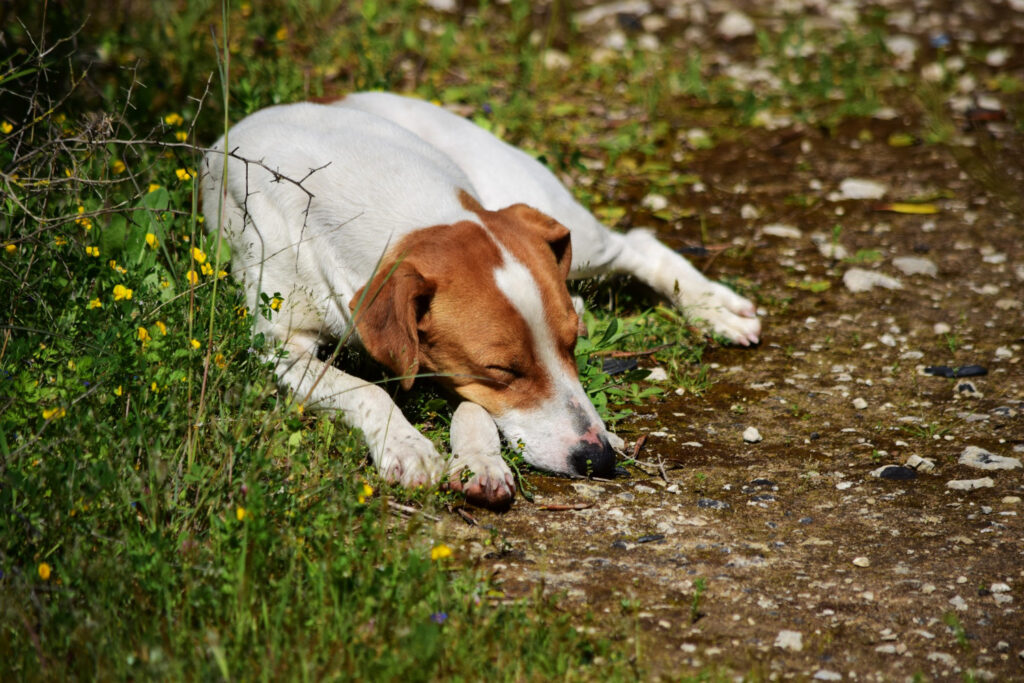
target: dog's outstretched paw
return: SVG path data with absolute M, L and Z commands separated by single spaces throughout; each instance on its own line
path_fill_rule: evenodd
M 442 488 L 462 492 L 471 504 L 489 508 L 504 509 L 511 505 L 515 492 L 515 481 L 510 469 L 501 457 L 500 440 L 496 426 L 490 415 L 479 405 L 464 400 L 455 410 L 451 423 L 451 444 L 453 453 Z
M 681 296 L 679 304 L 690 316 L 703 321 L 709 329 L 737 345 L 745 346 L 760 343 L 761 323 L 757 317 L 755 304 L 725 286 L 717 283 L 709 283 L 709 287 L 702 291 Z

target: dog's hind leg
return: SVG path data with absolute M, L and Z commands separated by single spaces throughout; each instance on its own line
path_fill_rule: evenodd
M 609 270 L 631 274 L 651 287 L 689 315 L 732 342 L 744 346 L 759 342 L 761 327 L 754 304 L 724 285 L 710 281 L 683 257 L 662 244 L 650 230 L 635 229 L 625 234 L 609 233 L 607 249 L 612 248 L 615 254 L 609 265 Z

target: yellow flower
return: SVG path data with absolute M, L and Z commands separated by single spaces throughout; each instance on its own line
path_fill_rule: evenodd
M 112 171 L 116 174 L 122 173 L 126 170 L 126 166 L 122 160 L 115 160 L 112 165 Z
M 361 504 L 365 503 L 366 500 L 373 495 L 374 490 L 372 486 L 364 482 L 360 493 L 357 497 L 358 502 Z
M 218 368 L 223 369 L 226 367 L 227 363 L 226 359 L 222 353 L 218 353 L 214 358 L 214 362 Z
M 286 27 L 280 27 L 275 34 L 275 39 L 278 41 L 284 41 L 288 38 L 289 32 Z
M 247 511 L 244 507 L 238 506 L 236 509 L 236 517 L 238 521 L 243 521 L 247 515 Z
M 203 250 L 197 247 L 193 247 L 191 251 L 192 258 L 200 264 L 206 263 L 207 256 Z
M 86 251 L 87 255 L 94 257 L 99 257 L 99 250 L 97 246 L 87 246 Z
M 178 168 L 175 172 L 177 177 L 179 181 L 184 181 L 188 180 L 193 177 L 194 173 L 193 171 L 182 168 Z
M 56 236 L 54 242 L 56 247 L 57 246 L 63 246 L 67 244 L 67 240 L 62 236 Z
M 159 320 L 155 322 L 156 327 L 160 330 L 162 335 L 167 335 L 167 329 L 166 324 L 162 321 Z
M 190 342 L 192 349 L 196 350 L 200 349 L 201 345 L 199 341 L 195 339 L 191 339 Z
M 150 183 L 148 187 L 148 193 L 152 193 L 161 188 L 161 185 L 160 185 L 156 183 Z
M 137 327 L 137 337 L 140 342 L 144 345 L 150 341 L 151 337 L 148 331 L 145 327 Z
M 275 297 L 271 301 L 269 305 L 272 310 L 276 311 L 280 310 L 283 300 L 281 297 Z
M 188 136 L 187 131 L 180 130 L 175 132 L 175 137 L 177 141 L 182 142 L 186 141 Z
M 159 242 L 155 234 L 151 233 L 147 233 L 145 237 L 145 241 L 149 247 L 155 249 L 159 246 Z
M 102 308 L 102 302 L 97 298 L 92 300 L 88 304 L 87 308 L 89 309 Z
M 91 219 L 83 215 L 85 211 L 84 206 L 77 206 L 77 212 L 80 216 L 75 221 L 75 223 L 83 227 L 87 230 L 90 230 L 92 227 Z
M 114 391 L 114 395 L 118 397 L 122 396 L 123 394 L 123 389 L 121 385 L 119 385 Z
M 159 389 L 158 385 L 154 380 L 151 384 L 150 388 L 153 393 L 158 393 Z
M 6 253 L 13 254 L 17 251 L 18 247 L 15 243 L 7 243 L 4 248 Z
M 58 419 L 62 418 L 66 416 L 66 410 L 62 407 L 59 407 L 51 409 L 44 409 L 42 412 L 42 416 L 45 420 Z
M 115 301 L 124 300 L 130 300 L 134 291 L 120 284 L 116 284 L 113 289 L 113 293 Z
M 191 285 L 196 285 L 198 281 L 198 277 L 197 273 L 193 270 L 189 270 L 186 274 L 186 278 Z
M 223 270 L 218 270 L 217 275 L 218 279 L 221 279 L 227 276 L 227 272 Z
M 208 263 L 204 263 L 201 267 L 201 271 L 204 276 L 209 276 L 213 274 L 213 267 Z
M 170 282 L 167 280 L 161 280 L 160 285 L 162 288 L 166 288 L 170 287 Z
M 13 125 L 9 122 L 5 120 L 0 125 L 0 132 L 6 135 L 13 131 Z
M 184 123 L 184 119 L 180 114 L 176 113 L 172 113 L 164 117 L 164 121 L 167 125 L 174 126 L 179 126 Z
M 52 570 L 50 564 L 43 562 L 38 565 L 38 575 L 42 580 L 46 581 L 50 578 Z
M 127 269 L 117 264 L 116 260 L 112 259 L 108 263 L 109 267 L 122 274 L 127 273 Z
M 243 17 L 248 18 L 252 13 L 252 6 L 250 2 L 243 2 L 240 7 L 240 10 Z
M 432 561 L 448 558 L 453 554 L 451 548 L 444 544 L 440 544 L 431 548 L 430 556 Z

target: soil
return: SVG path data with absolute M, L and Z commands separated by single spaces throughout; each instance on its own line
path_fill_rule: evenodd
M 606 482 L 527 475 L 534 502 L 519 497 L 507 513 L 471 510 L 478 527 L 454 517 L 445 524 L 462 537 L 463 551 L 495 574 L 508 599 L 530 594 L 538 585 L 557 595 L 580 626 L 612 638 L 633 655 L 643 677 L 670 679 L 704 670 L 730 677 L 853 680 L 955 679 L 1024 680 L 1024 477 L 1021 469 L 982 471 L 957 462 L 968 445 L 1010 458 L 1024 459 L 1024 308 L 1024 251 L 1020 189 L 1023 185 L 1019 133 L 952 120 L 975 145 L 890 145 L 890 133 L 918 130 L 921 114 L 908 107 L 894 118 L 851 120 L 835 129 L 790 125 L 775 130 L 751 129 L 698 155 L 687 169 L 702 178 L 704 192 L 685 186 L 670 200 L 705 217 L 708 241 L 732 247 L 722 253 L 692 259 L 713 278 L 739 278 L 761 305 L 765 334 L 757 349 L 710 347 L 704 357 L 714 383 L 704 395 L 677 394 L 672 387 L 617 428 L 630 453 L 640 436 L 647 436 L 628 473 Z M 843 283 L 844 274 L 855 267 L 897 278 L 902 288 L 852 292 Z M 889 189 L 883 200 L 845 199 L 835 193 L 846 178 L 867 178 Z M 700 244 L 700 222 L 694 218 L 658 228 L 674 248 Z M 879 210 L 883 203 L 926 195 L 934 195 L 937 214 L 915 215 Z M 924 374 L 925 366 L 983 366 L 988 374 L 970 379 L 974 392 L 952 379 Z M 929 259 L 937 274 L 904 274 L 892 261 L 907 256 Z M 883 466 L 918 462 L 914 455 L 935 463 L 896 471 L 902 480 L 872 475 Z M 948 481 L 990 477 L 989 485 L 969 491 L 949 488 Z M 795 226 L 802 236 L 774 237 L 771 224 Z M 747 444 L 742 435 L 751 426 L 764 440 Z M 846 248 L 848 260 L 828 258 L 836 245 Z

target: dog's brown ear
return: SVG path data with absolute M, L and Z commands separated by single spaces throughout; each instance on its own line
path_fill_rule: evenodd
M 556 263 L 564 279 L 568 279 L 572 259 L 571 236 L 569 229 L 550 216 L 536 209 L 525 204 L 515 204 L 504 209 L 500 212 L 510 216 L 522 226 L 537 234 L 548 243 L 555 257 Z
M 427 281 L 411 261 L 402 260 L 394 264 L 383 264 L 369 283 L 358 291 L 349 305 L 353 313 L 356 328 L 365 347 L 373 358 L 401 377 L 401 387 L 407 391 L 413 384 L 419 365 L 418 322 L 428 309 L 435 287 Z

